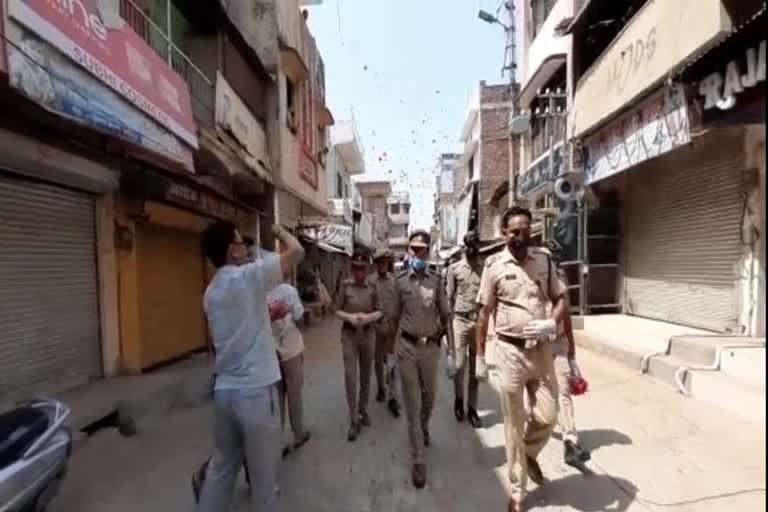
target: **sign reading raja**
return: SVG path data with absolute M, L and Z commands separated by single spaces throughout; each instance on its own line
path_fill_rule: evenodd
M 728 110 L 736 106 L 736 95 L 756 86 L 766 80 L 766 41 L 762 41 L 757 48 L 747 48 L 743 68 L 735 59 L 727 63 L 724 73 L 716 72 L 711 74 L 701 81 L 699 88 L 699 94 L 705 98 L 704 110 L 708 110 L 716 107 L 722 110 Z
M 114 6 L 118 2 L 109 2 L 98 0 L 8 0 L 8 16 L 42 38 L 119 94 L 135 107 L 144 112 L 193 148 L 198 149 L 195 120 L 192 113 L 190 95 L 186 84 L 180 76 L 121 19 Z

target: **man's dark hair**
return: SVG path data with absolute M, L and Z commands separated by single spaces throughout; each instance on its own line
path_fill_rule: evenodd
M 509 221 L 512 217 L 521 215 L 526 216 L 531 223 L 533 221 L 533 217 L 531 211 L 527 208 L 520 206 L 512 206 L 506 210 L 502 216 L 501 223 L 501 229 L 503 232 L 506 228 Z
M 235 240 L 236 227 L 234 223 L 226 221 L 216 221 L 208 226 L 202 233 L 201 242 L 201 248 L 203 253 L 217 269 L 226 264 L 229 247 Z

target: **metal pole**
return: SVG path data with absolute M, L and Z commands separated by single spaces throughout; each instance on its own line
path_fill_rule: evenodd
M 167 12 L 167 27 L 168 49 L 168 62 L 169 66 L 173 69 L 173 62 L 172 58 L 173 48 L 172 32 L 171 9 L 171 0 L 166 0 Z

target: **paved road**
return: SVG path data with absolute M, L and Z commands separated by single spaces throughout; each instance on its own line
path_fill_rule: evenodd
M 583 352 L 579 360 L 591 384 L 590 394 L 577 400 L 577 420 L 582 431 L 582 443 L 593 451 L 592 475 L 582 475 L 562 464 L 562 445 L 554 438 L 540 459 L 550 482 L 531 492 L 530 502 L 534 511 L 625 511 L 664 510 L 705 512 L 727 510 L 765 510 L 765 492 L 738 492 L 765 486 L 765 427 L 739 421 L 676 394 L 666 386 L 605 359 Z M 404 420 L 389 418 L 384 408 L 372 403 L 373 426 L 353 445 L 344 440 L 347 426 L 337 325 L 328 321 L 307 331 L 307 416 L 314 438 L 301 452 L 285 461 L 281 476 L 281 504 L 286 512 L 457 512 L 505 510 L 507 492 L 504 471 L 503 430 L 494 393 L 486 387 L 481 394 L 481 411 L 486 427 L 476 432 L 465 424 L 457 425 L 451 413 L 452 391 L 443 376 L 432 426 L 433 444 L 428 453 L 429 485 L 420 492 L 411 486 Z M 75 455 L 66 486 L 50 512 L 133 512 L 139 508 L 145 512 L 193 511 L 188 479 L 189 470 L 206 457 L 210 446 L 210 407 L 177 410 L 151 422 L 140 436 L 125 439 L 109 429 L 94 436 Z M 245 483 L 239 485 L 240 510 L 247 511 Z M 710 499 L 714 495 L 735 492 L 734 496 Z

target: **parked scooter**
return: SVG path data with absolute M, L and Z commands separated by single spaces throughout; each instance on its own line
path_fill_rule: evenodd
M 65 475 L 72 448 L 72 434 L 64 424 L 71 410 L 61 402 L 47 399 L 39 399 L 21 404 L 16 408 L 0 416 L 0 512 L 44 512 L 57 493 Z

